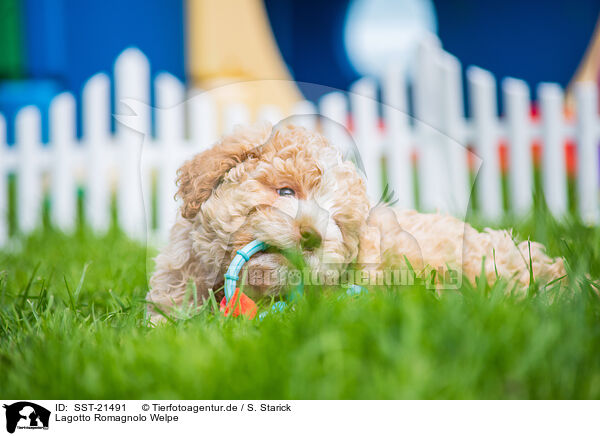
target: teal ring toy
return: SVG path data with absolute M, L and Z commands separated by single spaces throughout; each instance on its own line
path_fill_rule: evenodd
M 239 279 L 239 274 L 244 264 L 256 253 L 265 250 L 268 246 L 267 244 L 258 240 L 254 240 L 236 252 L 236 254 L 229 267 L 224 275 L 225 279 L 224 289 L 226 302 L 228 303 L 233 296 Z M 272 309 L 277 312 L 282 312 L 288 305 L 283 301 L 279 301 L 273 304 Z M 292 299 L 298 295 L 302 295 L 303 286 L 300 284 L 292 295 Z M 264 312 L 259 315 L 259 319 L 263 319 L 267 312 Z
M 266 249 L 268 245 L 262 241 L 254 240 L 236 252 L 236 254 L 229 267 L 224 275 L 225 279 L 225 283 L 224 287 L 226 302 L 228 303 L 233 296 L 239 279 L 239 274 L 244 264 L 255 254 Z M 346 292 L 348 296 L 361 294 L 368 291 L 364 288 L 357 285 L 351 285 Z M 298 296 L 303 294 L 303 284 L 300 283 L 290 297 L 292 301 Z M 282 301 L 278 301 L 273 305 L 272 309 L 279 312 L 285 309 L 286 303 Z M 260 317 L 262 319 L 267 312 L 263 312 Z
M 236 255 L 232 261 L 225 275 L 225 283 L 224 288 L 226 301 L 228 302 L 234 295 L 237 283 L 239 279 L 239 274 L 243 266 L 249 259 L 253 255 L 260 251 L 264 251 L 267 247 L 266 243 L 256 240 L 254 240 L 236 252 Z

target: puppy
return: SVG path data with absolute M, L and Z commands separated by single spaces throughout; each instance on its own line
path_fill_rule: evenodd
M 411 210 L 397 210 L 385 205 L 370 206 L 364 180 L 353 163 L 342 159 L 341 153 L 320 134 L 300 127 L 288 126 L 277 129 L 265 124 L 247 128 L 241 128 L 185 163 L 178 171 L 178 197 L 183 201 L 167 247 L 156 257 L 156 269 L 150 280 L 150 290 L 147 296 L 151 323 L 156 323 L 162 320 L 160 312 L 172 313 L 173 308 L 192 305 L 223 285 L 223 276 L 236 251 L 255 239 L 265 242 L 271 248 L 252 257 L 244 266 L 248 284 L 244 291 L 262 295 L 284 291 L 288 284 L 288 276 L 295 268 L 286 253 L 299 252 L 306 267 L 312 272 L 340 274 L 352 265 L 369 275 L 388 269 L 409 267 L 416 272 L 456 270 L 459 276 L 473 280 L 483 273 L 490 282 L 500 276 L 525 290 L 530 280 L 530 259 L 536 280 L 549 281 L 565 276 L 563 260 L 548 257 L 540 243 L 515 243 L 507 231 L 487 229 L 481 233 L 462 221 L 447 215 L 418 213 Z M 189 281 L 194 283 L 198 296 L 189 295 Z

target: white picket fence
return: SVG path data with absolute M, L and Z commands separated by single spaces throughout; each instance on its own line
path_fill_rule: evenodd
M 464 216 L 471 190 L 466 144 L 470 145 L 482 164 L 477 176 L 478 212 L 492 222 L 503 215 L 499 141 L 509 144 L 509 194 L 511 213 L 525 214 L 532 205 L 533 175 L 531 143 L 538 139 L 543 145 L 542 171 L 544 196 L 551 211 L 559 217 L 567 212 L 568 205 L 564 145 L 567 138 L 577 142 L 577 205 L 581 217 L 592 224 L 600 220 L 598 143 L 600 139 L 596 85 L 579 83 L 575 90 L 577 118 L 567 119 L 564 115 L 564 92 L 557 84 L 541 84 L 536 91 L 542 121 L 534 123 L 530 116 L 530 92 L 525 82 L 510 77 L 502 81 L 503 117 L 497 114 L 496 81 L 490 72 L 470 66 L 466 73 L 470 118 L 464 116 L 461 62 L 442 50 L 437 39 L 424 40 L 419 51 L 415 79 L 410 85 L 400 69 L 391 66 L 381 79 L 381 101 L 377 101 L 378 82 L 365 77 L 354 84 L 349 93 L 334 91 L 321 98 L 318 108 L 309 102 L 300 102 L 293 110 L 309 128 L 319 126 L 334 143 L 348 141 L 341 132 L 318 119 L 328 119 L 349 128 L 367 172 L 369 194 L 375 202 L 382 194 L 382 159 L 385 155 L 389 184 L 400 207 L 414 208 L 417 202 L 422 210 L 440 210 Z M 40 110 L 30 105 L 17 113 L 15 146 L 6 146 L 5 121 L 0 115 L 0 246 L 8 240 L 8 173 L 16 174 L 18 227 L 25 234 L 40 225 L 42 199 L 49 194 L 52 223 L 64 231 L 71 231 L 76 223 L 77 186 L 83 186 L 85 219 L 92 228 L 102 233 L 110 224 L 111 197 L 116 194 L 118 223 L 132 237 L 156 236 L 163 241 L 175 216 L 175 171 L 184 159 L 209 146 L 220 134 L 236 124 L 251 122 L 246 107 L 234 104 L 219 113 L 210 94 L 187 88 L 173 76 L 162 72 L 151 84 L 149 61 L 138 49 L 125 50 L 114 63 L 116 113 L 121 114 L 114 133 L 110 129 L 110 79 L 104 74 L 96 74 L 85 85 L 82 96 L 83 138 L 76 138 L 75 97 L 67 92 L 56 97 L 50 107 L 50 144 L 41 144 Z M 275 123 L 287 115 L 273 107 L 263 107 L 258 117 Z M 157 228 L 150 228 L 153 195 L 156 199 Z M 154 86 L 158 110 L 150 108 L 150 86 Z M 418 198 L 415 198 L 413 154 L 416 158 Z M 156 136 L 149 135 L 152 109 L 155 115 Z M 128 118 L 132 107 L 136 114 Z

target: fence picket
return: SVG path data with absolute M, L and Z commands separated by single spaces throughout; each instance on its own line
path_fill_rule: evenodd
M 445 139 L 440 130 L 440 110 L 439 99 L 441 94 L 440 81 L 441 77 L 436 64 L 441 52 L 439 40 L 432 36 L 421 41 L 418 51 L 416 70 L 413 86 L 415 114 L 414 119 L 416 134 L 415 144 L 418 155 L 417 159 L 419 195 L 420 208 L 425 211 L 446 210 L 449 193 L 449 171 L 444 146 Z
M 353 115 L 354 131 L 354 135 L 361 158 L 364 165 L 367 177 L 367 192 L 372 201 L 376 202 L 380 199 L 382 191 L 381 182 L 380 137 L 376 81 L 370 78 L 363 78 L 353 84 L 350 91 L 350 101 Z
M 533 173 L 531 144 L 530 97 L 529 89 L 525 81 L 512 78 L 508 78 L 503 81 L 502 86 L 506 120 L 509 155 L 509 186 L 510 204 L 513 212 L 518 216 L 522 216 L 531 209 L 533 194 Z
M 346 128 L 348 121 L 348 104 L 346 96 L 341 92 L 332 92 L 325 95 L 320 99 L 319 106 L 320 112 L 322 116 Z
M 157 152 L 159 165 L 155 164 L 158 169 L 157 201 L 158 235 L 160 239 L 166 240 L 176 217 L 177 209 L 177 204 L 175 200 L 176 186 L 175 181 L 177 168 L 179 163 L 178 156 L 178 150 L 182 147 L 184 138 L 184 104 L 185 90 L 183 84 L 173 76 L 163 72 L 155 81 L 157 104 L 158 108 L 156 116 L 157 128 Z
M 207 148 L 215 142 L 218 136 L 216 126 L 217 126 L 216 107 L 214 102 L 209 93 L 203 92 L 199 90 L 193 90 L 189 93 L 190 97 L 187 103 L 189 111 L 188 118 L 190 134 L 190 139 L 193 145 L 194 151 L 198 152 Z
M 341 92 L 333 92 L 325 95 L 320 99 L 319 106 L 320 113 L 322 117 L 321 121 L 323 133 L 329 140 L 333 144 L 343 152 L 347 152 L 345 140 L 348 134 L 347 130 L 348 116 L 348 104 L 346 96 Z
M 394 192 L 394 200 L 397 200 L 397 206 L 403 209 L 413 209 L 415 206 L 412 161 L 412 151 L 408 110 L 407 83 L 405 74 L 395 63 L 388 68 L 383 78 L 382 89 L 383 112 L 387 145 L 386 150 L 387 157 L 386 162 L 388 176 L 391 188 Z
M 488 71 L 475 67 L 470 67 L 467 71 L 467 78 L 469 85 L 470 102 L 474 128 L 474 145 L 477 152 L 482 161 L 480 170 L 476 178 L 478 200 L 481 210 L 482 216 L 491 220 L 496 220 L 502 215 L 502 200 L 498 145 L 498 134 L 495 79 Z
M 325 95 L 319 100 L 319 105 L 321 117 L 319 118 L 322 133 L 342 154 L 345 158 L 361 158 L 353 155 L 357 152 L 354 141 L 350 133 L 348 123 L 348 101 L 347 97 L 344 93 L 335 91 Z M 362 161 L 358 160 L 357 163 L 361 171 L 364 175 L 364 167 Z
M 244 105 L 240 104 L 231 104 L 224 108 L 224 133 L 228 134 L 233 132 L 234 128 L 239 125 L 244 125 L 249 123 L 250 117 L 248 109 Z
M 283 119 L 283 115 L 281 111 L 277 106 L 271 105 L 265 105 L 260 108 L 258 112 L 258 121 L 266 121 L 270 123 L 275 126 Z
M 550 211 L 558 218 L 567 212 L 567 184 L 564 146 L 563 103 L 563 92 L 558 84 L 550 83 L 543 83 L 538 86 L 538 96 L 540 103 L 542 122 L 543 156 L 542 180 L 546 202 Z
M 468 152 L 465 135 L 462 80 L 461 75 L 461 65 L 457 58 L 445 53 L 441 57 L 438 65 L 440 77 L 441 99 L 440 129 L 443 136 L 442 143 L 447 159 L 447 174 L 450 188 L 445 192 L 447 196 L 446 205 L 447 210 L 462 217 L 466 215 L 469 201 L 470 189 L 468 166 Z
M 598 148 L 599 137 L 598 132 L 598 105 L 597 86 L 593 83 L 579 83 L 574 86 L 577 109 L 577 117 L 578 121 L 577 128 L 578 172 L 577 177 L 579 212 L 582 219 L 589 224 L 597 224 L 600 218 L 599 187 L 600 180 L 598 167 L 600 163 Z
M 16 146 L 19 154 L 17 170 L 17 213 L 19 228 L 23 233 L 28 233 L 34 230 L 41 221 L 42 187 L 38 161 L 41 149 L 41 118 L 39 108 L 32 106 L 27 106 L 18 112 L 16 118 Z
M 4 118 L 0 113 L 0 246 L 4 245 L 8 239 L 8 185 L 7 181 L 8 177 L 8 167 L 5 163 L 5 159 L 4 155 L 7 153 L 6 138 L 6 123 Z
M 304 100 L 297 103 L 293 106 L 292 111 L 292 122 L 296 125 L 298 125 L 310 130 L 314 130 L 316 128 L 317 116 L 318 112 L 316 106 L 312 102 Z
M 141 149 L 145 134 L 146 139 L 150 139 L 150 72 L 147 58 L 137 49 L 131 48 L 126 50 L 120 55 L 115 64 L 115 88 L 117 113 L 126 114 L 132 111 L 131 106 L 134 106 L 136 130 L 117 122 L 118 151 L 117 149 L 119 166 L 117 197 L 119 223 L 127 234 L 131 237 L 139 239 L 145 237 L 146 223 L 146 217 L 150 216 L 150 202 L 142 199 L 151 197 L 151 181 L 141 170 Z
M 53 164 L 51 171 L 51 215 L 54 224 L 63 231 L 68 232 L 74 229 L 76 214 L 76 201 L 77 193 L 73 165 L 74 145 L 76 140 L 75 111 L 75 100 L 72 94 L 65 92 L 54 98 L 50 106 L 50 139 L 52 144 Z
M 83 91 L 83 136 L 84 140 L 83 147 L 88 152 L 86 163 L 86 177 L 84 201 L 85 217 L 91 228 L 98 232 L 104 232 L 108 229 L 110 221 L 110 181 L 108 175 L 110 156 L 115 150 L 110 137 L 110 83 L 107 75 L 101 73 L 92 77 L 86 84 Z

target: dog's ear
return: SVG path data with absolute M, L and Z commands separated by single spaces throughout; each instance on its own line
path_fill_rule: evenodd
M 265 123 L 250 128 L 246 127 L 236 129 L 233 134 L 224 137 L 211 148 L 197 155 L 183 164 L 177 172 L 177 182 L 178 188 L 177 197 L 181 198 L 183 202 L 181 213 L 184 218 L 191 219 L 195 217 L 200 209 L 202 203 L 206 201 L 228 171 L 248 159 L 258 157 L 261 147 L 267 140 L 271 131 L 271 125 Z

